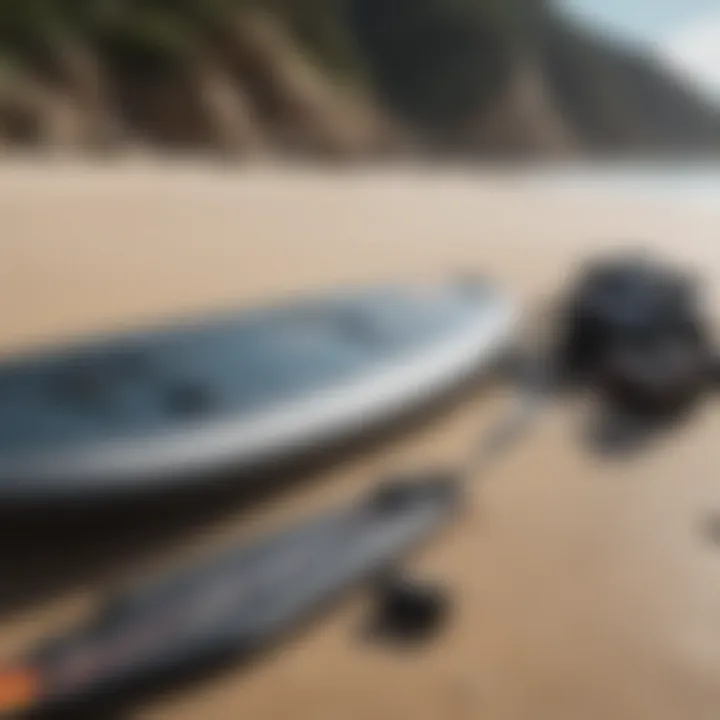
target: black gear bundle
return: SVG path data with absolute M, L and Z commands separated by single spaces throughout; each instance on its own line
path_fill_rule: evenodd
M 708 386 L 713 377 L 714 360 L 710 329 L 701 309 L 699 286 L 694 277 L 643 257 L 596 262 L 585 271 L 566 299 L 559 321 L 561 330 L 558 346 L 558 358 L 561 374 L 572 381 L 591 384 L 611 406 L 623 411 L 638 415 L 662 418 L 671 417 L 689 408 Z

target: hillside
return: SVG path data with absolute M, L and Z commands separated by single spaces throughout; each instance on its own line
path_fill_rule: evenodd
M 339 156 L 400 152 L 451 152 L 469 155 L 583 152 L 587 150 L 674 150 L 720 148 L 720 113 L 709 109 L 650 59 L 613 44 L 585 28 L 576 27 L 541 0 L 24 0 L 0 0 L 0 144 L 63 150 L 108 150 L 137 145 L 238 155 L 297 152 Z
M 544 23 L 538 24 L 541 48 L 547 75 L 551 80 L 558 106 L 571 123 L 580 130 L 587 145 L 602 150 L 621 149 L 659 151 L 720 149 L 720 112 L 660 65 L 631 47 L 613 45 L 584 28 L 573 25 L 559 17 L 546 16 Z

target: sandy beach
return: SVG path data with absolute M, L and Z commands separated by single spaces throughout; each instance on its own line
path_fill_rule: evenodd
M 410 566 L 452 588 L 456 608 L 445 632 L 432 644 L 405 654 L 360 638 L 365 598 L 356 596 L 272 656 L 146 703 L 132 712 L 136 718 L 294 720 L 475 719 L 506 720 L 716 720 L 720 701 L 720 551 L 702 531 L 710 516 L 720 512 L 720 481 L 717 476 L 720 414 L 712 401 L 666 443 L 630 460 L 601 462 L 582 447 L 579 408 L 567 407 L 550 414 L 520 449 L 502 461 L 460 522 Z M 351 169 L 164 167 L 128 162 L 111 167 L 7 161 L 0 169 L 0 352 L 8 354 L 86 333 L 140 325 L 207 309 L 250 304 L 293 293 L 381 280 L 442 278 L 454 274 L 486 274 L 507 283 L 530 308 L 549 295 L 587 256 L 614 248 L 653 248 L 702 272 L 711 305 L 720 310 L 720 204 L 720 191 L 697 194 L 544 182 L 532 173 L 419 168 Z M 359 453 L 302 477 L 258 507 L 224 507 L 172 522 L 167 532 L 157 530 L 164 518 L 142 518 L 119 529 L 102 524 L 77 538 L 26 548 L 21 529 L 0 550 L 0 660 L 22 650 L 37 638 L 83 616 L 123 572 L 180 559 L 361 492 L 389 472 L 453 461 L 504 406 L 503 389 L 486 389 Z

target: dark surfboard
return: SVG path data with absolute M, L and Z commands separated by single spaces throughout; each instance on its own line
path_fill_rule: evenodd
M 387 486 L 366 500 L 317 516 L 244 547 L 233 549 L 200 565 L 129 592 L 109 602 L 89 624 L 40 646 L 23 660 L 0 673 L 0 713 L 26 711 L 33 716 L 104 717 L 106 712 L 204 668 L 236 660 L 247 660 L 363 580 L 370 580 L 405 558 L 405 554 L 445 525 L 460 507 L 461 487 L 453 475 L 442 473 L 402 480 Z

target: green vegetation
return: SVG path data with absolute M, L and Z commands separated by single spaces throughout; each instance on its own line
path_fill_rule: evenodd
M 100 0 L 0 0 L 0 137 L 11 142 L 57 145 L 121 144 L 127 140 L 194 147 L 217 147 L 223 150 L 244 150 L 258 144 L 268 125 L 272 134 L 286 132 L 293 119 L 287 114 L 305 115 L 298 120 L 300 140 L 313 144 L 307 118 L 328 114 L 327 125 L 339 115 L 330 106 L 343 102 L 340 97 L 332 100 L 334 77 L 360 77 L 359 66 L 347 40 L 350 35 L 340 3 L 329 0 Z
M 481 121 L 496 110 L 516 80 L 519 67 L 530 62 L 542 79 L 547 105 L 552 105 L 586 145 L 608 149 L 719 146 L 719 116 L 646 58 L 615 46 L 558 16 L 546 0 L 21 0 L 0 0 L 0 142 L 50 146 L 111 147 L 136 142 L 243 153 L 265 147 L 359 153 L 388 144 L 388 126 L 422 139 Z M 531 104 L 504 110 L 526 113 L 525 126 L 533 122 Z

